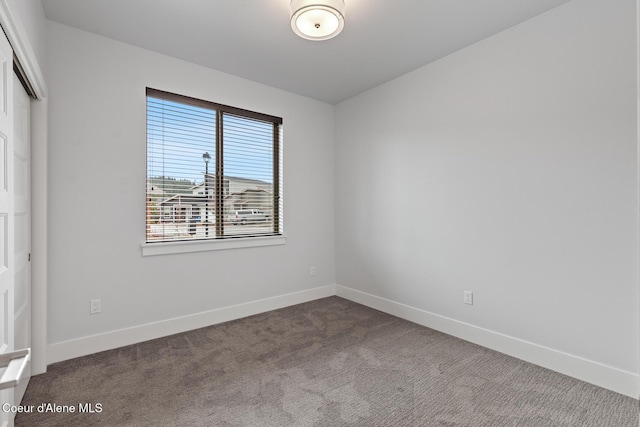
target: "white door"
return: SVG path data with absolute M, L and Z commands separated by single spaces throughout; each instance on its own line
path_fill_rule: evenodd
M 31 348 L 31 265 L 30 260 L 31 242 L 30 141 L 30 99 L 14 72 L 13 77 L 13 119 L 14 153 L 13 164 L 14 174 L 14 309 L 14 350 Z M 15 389 L 15 403 L 18 404 L 22 399 L 31 375 L 31 366 L 30 361 L 23 374 L 23 379 Z
M 0 355 L 14 350 L 14 277 L 15 273 L 14 260 L 14 199 L 13 166 L 14 151 L 13 142 L 13 77 L 12 50 L 3 32 L 0 31 Z M 14 404 L 14 389 L 9 388 L 0 392 L 0 403 Z M 5 412 L 0 409 L 0 422 L 2 426 L 13 425 L 14 414 Z

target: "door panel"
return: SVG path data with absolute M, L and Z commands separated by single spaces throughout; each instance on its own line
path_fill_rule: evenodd
M 14 277 L 14 234 L 13 230 L 14 212 L 13 175 L 13 104 L 13 67 L 12 63 L 13 53 L 4 33 L 0 32 L 0 249 L 0 332 L 2 336 L 0 340 L 0 353 L 6 353 L 14 350 Z M 0 391 L 0 402 L 14 404 L 14 389 L 8 389 Z M 0 425 L 5 426 L 13 425 L 14 414 L 0 411 Z
M 13 80 L 14 150 L 14 183 L 14 266 L 14 349 L 31 348 L 31 280 L 30 255 L 31 245 L 30 178 L 30 99 L 14 73 Z M 15 389 L 15 404 L 19 403 L 22 399 L 31 375 L 31 365 L 29 361 L 24 374 L 24 378 Z

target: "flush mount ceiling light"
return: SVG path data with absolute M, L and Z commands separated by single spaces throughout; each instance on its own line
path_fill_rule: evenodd
M 340 33 L 344 26 L 344 11 L 345 7 L 344 0 L 291 0 L 290 6 L 291 10 L 291 26 L 294 32 L 301 37 L 310 40 L 318 41 L 331 39 Z

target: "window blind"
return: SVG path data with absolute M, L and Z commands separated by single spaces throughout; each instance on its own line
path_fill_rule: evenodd
M 277 117 L 147 88 L 147 172 L 146 195 L 146 242 L 159 242 L 210 239 L 235 238 L 282 234 L 282 175 L 281 171 L 282 141 L 282 119 Z

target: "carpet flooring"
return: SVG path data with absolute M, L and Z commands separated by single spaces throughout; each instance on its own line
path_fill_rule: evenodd
M 484 426 L 527 426 L 638 427 L 638 401 L 337 297 L 331 297 L 234 321 L 53 364 L 46 373 L 32 378 L 21 405 L 34 405 L 34 412 L 16 415 L 16 426 Z M 37 413 L 41 403 L 76 409 L 74 413 Z M 79 408 L 87 411 L 89 402 L 94 412 L 78 412 Z

